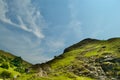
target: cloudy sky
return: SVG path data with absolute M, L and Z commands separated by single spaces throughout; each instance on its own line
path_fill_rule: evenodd
M 51 59 L 55 56 L 61 54 L 65 48 L 83 39 L 87 38 L 106 39 L 113 37 L 119 37 L 120 35 L 120 4 L 119 6 L 120 2 L 119 0 L 0 0 L 0 49 L 3 50 L 10 52 L 18 56 L 21 56 L 23 59 L 35 64 L 35 63 L 39 63 L 44 62 Z

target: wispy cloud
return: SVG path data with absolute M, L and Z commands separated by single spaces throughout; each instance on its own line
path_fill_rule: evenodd
M 4 0 L 0 0 L 0 6 L 1 4 L 0 9 L 0 19 L 4 20 L 6 18 L 5 13 L 7 12 L 6 5 L 3 1 Z
M 70 26 L 70 28 L 73 32 L 76 37 L 78 38 L 83 35 L 81 34 L 83 33 L 82 30 L 82 24 L 80 20 L 79 18 L 78 20 L 78 9 L 77 11 L 74 3 L 75 2 L 78 0 L 72 1 L 74 0 L 69 0 L 69 4 L 70 14 L 71 15 L 70 18 L 71 19 L 68 26 Z
M 79 26 L 81 25 L 80 21 L 75 18 L 73 18 L 75 14 L 72 11 L 74 9 L 71 9 L 71 16 L 74 15 L 71 18 L 71 20 L 67 26 L 67 24 L 63 25 L 58 25 L 54 22 L 51 23 L 57 25 L 52 27 L 48 25 L 46 29 L 47 22 L 46 24 L 43 16 L 42 16 L 40 8 L 39 10 L 36 4 L 36 6 L 32 4 L 31 0 L 0 0 L 0 23 L 4 23 L 5 24 L 0 24 L 0 49 L 6 49 L 16 55 L 20 56 L 26 60 L 33 63 L 39 63 L 44 62 L 52 58 L 53 58 L 53 56 L 60 54 L 66 46 L 66 44 L 69 42 L 66 40 L 69 40 L 71 36 L 79 36 L 81 27 Z M 43 30 L 44 32 L 46 34 L 43 34 Z M 44 27 L 44 31 L 43 29 Z
M 44 22 L 45 23 L 43 18 L 39 10 L 37 10 L 37 8 L 32 5 L 31 0 L 10 0 L 12 1 L 6 0 L 1 0 L 0 3 L 1 7 L 0 8 L 0 13 L 1 17 L 0 15 L 0 20 L 12 25 L 13 25 L 20 28 L 25 31 L 33 33 L 36 37 L 40 38 L 44 38 L 44 35 L 42 34 L 42 30 L 41 28 L 43 24 L 44 26 Z
M 44 50 L 46 50 L 41 47 L 42 44 L 41 43 L 42 39 L 46 36 L 42 33 L 42 28 L 45 27 L 45 22 L 43 17 L 39 9 L 33 5 L 32 6 L 31 0 L 0 0 L 0 23 L 4 23 L 5 24 L 0 24 L 0 37 L 1 35 L 0 42 L 0 49 L 3 49 L 11 52 L 16 55 L 21 56 L 26 60 L 33 63 L 39 63 L 47 60 L 50 59 L 50 58 L 46 56 L 48 54 L 44 54 Z
M 22 56 L 22 58 L 32 63 L 39 63 L 44 62 L 51 59 L 55 54 L 56 53 L 57 55 L 57 51 L 62 48 L 63 48 L 65 44 L 63 40 L 60 39 L 62 38 L 57 38 L 50 35 L 51 36 L 45 36 L 42 32 L 43 26 L 44 28 L 46 24 L 39 8 L 38 10 L 37 7 L 33 5 L 32 6 L 31 0 L 0 0 L 0 22 L 6 24 L 0 24 L 0 44 L 0 49 L 4 49 L 11 52 L 16 55 L 18 56 Z M 48 29 L 49 31 L 49 28 Z

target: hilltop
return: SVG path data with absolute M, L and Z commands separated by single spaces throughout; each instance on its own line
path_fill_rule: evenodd
M 49 77 L 44 80 L 65 80 L 63 79 L 72 80 L 107 80 L 118 80 L 120 79 L 119 75 L 120 77 L 120 38 L 113 38 L 106 40 L 99 40 L 95 39 L 87 38 L 65 49 L 63 54 L 62 54 L 58 56 L 54 56 L 56 57 L 52 60 L 42 64 L 37 64 L 32 67 L 38 69 L 39 69 L 39 74 L 42 74 L 42 78 L 43 77 L 47 75 Z
M 26 74 L 22 74 L 18 79 L 19 80 L 120 80 L 120 38 L 113 38 L 106 40 L 99 40 L 95 39 L 87 38 L 65 49 L 63 53 L 61 55 L 57 56 L 54 57 L 54 59 L 49 61 L 45 63 L 32 65 L 28 68 L 30 68 L 30 72 Z

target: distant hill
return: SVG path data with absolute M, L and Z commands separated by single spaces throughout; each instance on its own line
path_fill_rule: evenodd
M 16 57 L 16 56 L 8 52 L 6 52 L 2 50 L 0 50 L 0 55 L 6 56 L 7 57 L 12 58 Z
M 0 50 L 0 57 L 3 56 L 8 57 L 6 58 L 11 58 L 12 59 L 17 57 L 19 57 L 14 55 L 11 53 L 3 51 L 5 50 Z M 26 61 L 21 58 L 22 60 L 23 65 L 24 64 L 31 65 L 31 63 Z

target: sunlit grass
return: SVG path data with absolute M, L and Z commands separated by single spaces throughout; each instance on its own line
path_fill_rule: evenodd
M 19 80 L 94 80 L 94 79 L 87 77 L 83 76 L 79 76 L 73 72 L 68 71 L 66 67 L 74 65 L 78 67 L 76 68 L 80 68 L 83 67 L 84 61 L 81 60 L 83 59 L 88 60 L 90 59 L 85 59 L 96 55 L 97 55 L 97 57 L 105 56 L 103 55 L 102 54 L 106 53 L 118 56 L 120 56 L 120 50 L 119 52 L 120 44 L 119 45 L 120 41 L 120 40 L 116 40 L 118 41 L 112 42 L 102 41 L 93 43 L 83 44 L 83 46 L 81 47 L 78 46 L 76 49 L 72 48 L 73 49 L 65 53 L 63 53 L 61 57 L 55 57 L 55 59 L 53 61 L 49 62 L 49 64 L 51 68 L 51 73 L 46 77 L 47 76 L 40 77 L 36 76 L 35 77 L 36 73 L 32 73 L 28 74 L 25 73 L 21 74 L 19 72 L 15 71 L 14 72 L 14 68 L 16 67 L 10 67 L 10 64 L 9 65 L 10 68 L 9 69 L 6 69 L 0 68 L 0 73 L 5 70 L 10 72 L 11 74 L 12 72 L 12 77 L 16 75 L 20 75 L 21 76 L 16 79 Z M 83 58 L 81 59 L 76 59 L 78 58 Z M 6 54 L 9 56 L 11 55 Z M 119 67 L 116 68 L 119 69 Z M 102 47 L 105 46 L 104 48 Z M 83 71 L 85 70 L 84 68 Z M 106 64 L 108 64 L 107 62 Z M 2 80 L 1 78 L 0 80 Z
M 60 67 L 67 66 L 68 65 L 75 59 L 76 55 L 77 55 L 82 51 L 80 50 L 74 50 L 69 52 L 68 52 L 64 54 L 63 53 L 63 58 L 61 59 L 55 59 L 54 62 L 51 63 L 52 68 L 54 69 Z

